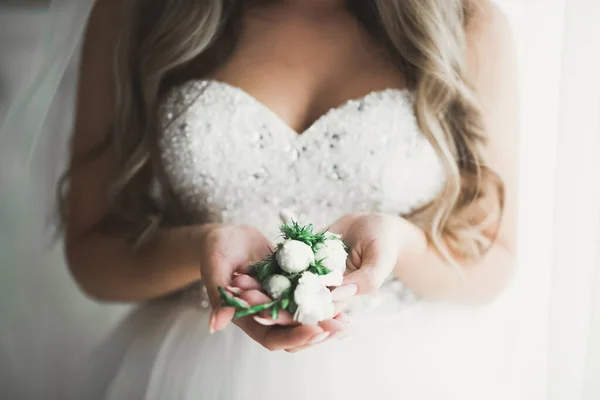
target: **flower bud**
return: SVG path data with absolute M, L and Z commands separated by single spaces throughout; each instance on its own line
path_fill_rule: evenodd
M 334 308 L 331 293 L 320 281 L 319 277 L 309 272 L 305 272 L 299 280 L 294 293 L 294 299 L 297 305 L 297 309 L 294 315 L 294 319 L 302 324 L 309 325 L 315 325 L 322 321 L 333 318 L 334 314 Z
M 322 265 L 331 271 L 340 271 L 344 274 L 346 267 L 347 253 L 342 241 L 337 236 L 333 235 L 322 243 L 315 246 L 315 260 L 319 261 L 321 265 Z
M 303 242 L 294 240 L 288 240 L 276 251 L 276 259 L 281 269 L 290 274 L 299 273 L 305 271 L 314 261 L 314 254 L 312 248 Z
M 285 291 L 291 287 L 291 283 L 289 279 L 282 275 L 277 274 L 270 277 L 266 284 L 265 289 L 271 298 L 275 300 L 279 299 Z

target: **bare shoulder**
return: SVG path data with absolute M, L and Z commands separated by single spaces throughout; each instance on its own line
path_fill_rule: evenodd
M 514 61 L 515 57 L 515 46 L 512 28 L 508 18 L 504 12 L 492 0 L 471 0 L 470 15 L 465 29 L 467 44 L 467 55 L 469 66 L 476 79 L 479 74 L 484 74 L 492 69 L 500 68 L 508 62 Z
M 69 180 L 67 234 L 66 242 L 68 247 L 82 235 L 98 223 L 104 216 L 108 207 L 108 200 L 106 194 L 112 179 L 113 164 L 108 151 L 104 151 L 101 156 L 95 157 L 88 156 L 106 142 L 114 124 L 116 104 L 116 82 L 114 74 L 114 65 L 118 39 L 124 26 L 125 9 L 122 0 L 96 0 L 87 23 L 80 64 L 74 133 L 71 143 L 71 154 L 72 160 Z

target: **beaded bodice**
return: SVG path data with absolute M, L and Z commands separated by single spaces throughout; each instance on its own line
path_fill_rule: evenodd
M 365 211 L 404 214 L 435 198 L 445 180 L 444 168 L 430 143 L 419 130 L 414 113 L 411 94 L 407 90 L 391 89 L 376 91 L 332 109 L 318 119 L 305 132 L 297 133 L 276 114 L 245 91 L 225 83 L 212 80 L 194 80 L 171 90 L 161 107 L 162 136 L 160 142 L 163 166 L 174 191 L 189 213 L 202 215 L 207 221 L 252 225 L 271 238 L 277 237 L 281 210 L 291 210 L 319 228 L 324 228 L 344 214 Z

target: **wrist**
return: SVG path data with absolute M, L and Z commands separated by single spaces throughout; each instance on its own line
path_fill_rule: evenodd
M 211 238 L 211 234 L 216 226 L 216 224 L 202 224 L 198 225 L 185 227 L 182 233 L 183 237 L 180 256 L 185 257 L 190 268 L 201 271 L 203 262 L 208 258 L 207 250 L 208 246 L 207 245 Z
M 427 235 L 421 228 L 409 221 L 399 216 L 392 216 L 395 218 L 399 231 L 400 243 L 398 255 L 398 265 L 411 265 L 415 263 L 418 258 L 423 256 L 429 250 L 429 241 Z

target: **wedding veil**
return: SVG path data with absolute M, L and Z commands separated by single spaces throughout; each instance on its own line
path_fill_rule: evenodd
M 81 360 L 122 315 L 125 310 L 95 304 L 80 293 L 66 267 L 60 243 L 54 242 L 54 225 L 48 225 L 49 219 L 56 214 L 56 184 L 67 166 L 69 153 L 68 147 L 73 128 L 80 47 L 83 41 L 85 28 L 94 0 L 53 0 L 40 19 L 45 25 L 35 30 L 41 32 L 31 64 L 18 67 L 28 70 L 28 78 L 21 83 L 17 95 L 10 99 L 6 113 L 0 118 L 0 264 L 2 272 L 0 279 L 0 380 L 0 398 L 66 398 L 61 391 L 72 384 L 71 379 Z M 21 13 L 20 8 L 15 15 L 28 15 L 29 11 Z M 18 17 L 14 23 L 24 23 Z
M 46 218 L 52 214 L 56 206 L 54 193 L 56 184 L 66 165 L 68 157 L 68 143 L 72 130 L 76 93 L 78 55 L 88 17 L 94 4 L 94 0 L 52 0 L 47 12 L 42 36 L 39 41 L 29 79 L 25 82 L 17 96 L 12 100 L 4 119 L 0 124 L 0 148 L 3 152 L 0 161 L 0 187 L 3 193 L 1 207 L 9 213 L 26 213 L 32 210 L 42 211 Z

